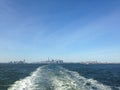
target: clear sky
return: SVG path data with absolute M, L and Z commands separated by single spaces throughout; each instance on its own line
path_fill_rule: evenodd
M 71 62 L 77 62 L 94 60 L 101 61 L 106 62 L 104 61 L 113 62 L 120 62 L 120 0 L 0 0 L 0 62 L 4 62 L 27 59 L 28 62 L 32 62 L 44 60 L 48 57 L 56 59 L 63 59 L 64 61 Z

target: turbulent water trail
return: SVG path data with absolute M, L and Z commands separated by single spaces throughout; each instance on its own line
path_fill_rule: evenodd
M 82 76 L 81 76 L 76 72 L 70 71 L 60 66 L 54 65 L 48 65 L 40 67 L 29 76 L 21 80 L 15 82 L 12 86 L 7 89 L 10 90 L 110 90 L 112 89 L 108 86 L 106 86 L 102 84 L 95 80 L 91 79 L 87 79 Z

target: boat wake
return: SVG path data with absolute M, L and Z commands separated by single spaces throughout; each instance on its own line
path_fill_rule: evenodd
M 70 71 L 60 66 L 54 65 L 45 65 L 47 66 L 42 66 L 40 67 L 29 76 L 25 78 L 15 82 L 12 86 L 7 89 L 10 90 L 110 90 L 112 89 L 108 86 L 104 85 L 103 84 L 98 82 L 98 81 L 92 79 L 88 79 L 82 76 L 81 76 L 76 72 Z

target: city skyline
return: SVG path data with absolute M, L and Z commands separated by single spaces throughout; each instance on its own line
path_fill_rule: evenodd
M 89 61 L 112 62 L 119 62 L 120 60 L 120 1 L 118 0 L 112 1 L 114 0 L 102 0 L 98 1 L 94 0 L 42 0 L 28 0 L 30 1 L 24 0 L 0 0 L 0 62 L 8 62 L 12 60 L 14 61 L 17 60 L 21 60 L 25 59 L 30 61 L 27 62 L 35 62 L 45 60 L 49 57 L 61 59 L 65 61 L 66 62 L 76 62 Z

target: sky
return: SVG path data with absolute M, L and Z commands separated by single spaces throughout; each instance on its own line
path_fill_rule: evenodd
M 28 62 L 34 62 L 46 60 L 49 56 L 50 59 L 61 59 L 67 62 L 77 62 L 88 61 L 111 62 L 120 62 L 120 0 L 0 0 L 0 62 L 18 61 L 24 59 Z

